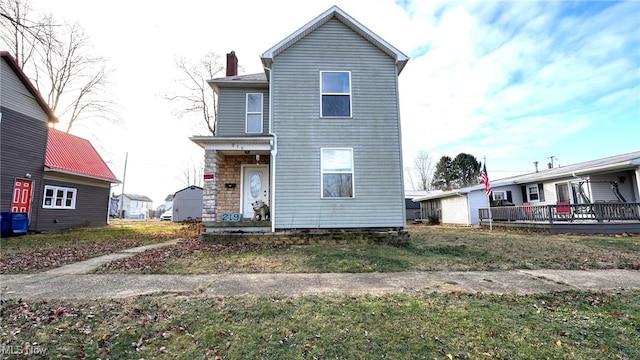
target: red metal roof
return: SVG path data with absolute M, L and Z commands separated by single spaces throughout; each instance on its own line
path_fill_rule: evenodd
M 45 167 L 50 170 L 88 177 L 111 182 L 119 182 L 107 165 L 88 140 L 51 128 L 48 131 L 47 153 L 46 151 Z

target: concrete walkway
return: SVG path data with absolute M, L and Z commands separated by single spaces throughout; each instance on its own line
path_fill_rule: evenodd
M 200 275 L 156 275 L 92 274 L 96 269 L 105 263 L 133 255 L 151 248 L 175 244 L 178 240 L 131 249 L 39 273 L 22 275 L 0 275 L 0 298 L 43 298 L 47 299 L 82 298 L 118 298 L 150 294 L 175 294 L 209 296 L 262 295 L 276 294 L 353 293 L 409 292 L 418 291 L 441 292 L 483 292 L 527 294 L 569 290 L 640 289 L 640 271 L 626 270 L 604 270 L 584 271 L 562 270 L 517 270 L 503 271 L 367 273 L 350 274 L 342 273 L 302 274 L 222 274 Z

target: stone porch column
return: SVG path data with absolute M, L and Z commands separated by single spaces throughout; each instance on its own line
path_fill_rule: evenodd
M 218 200 L 219 186 L 219 164 L 225 157 L 216 150 L 205 150 L 204 174 L 213 174 L 213 180 L 208 180 L 203 182 L 203 205 L 202 222 L 213 222 L 217 221 Z

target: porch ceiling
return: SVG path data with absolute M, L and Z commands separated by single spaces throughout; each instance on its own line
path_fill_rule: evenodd
M 195 136 L 190 138 L 190 140 L 207 150 L 216 150 L 221 152 L 226 155 L 230 155 L 269 154 L 272 148 L 273 141 L 271 137 L 266 137 L 262 136 L 258 137 L 229 137 L 207 136 Z

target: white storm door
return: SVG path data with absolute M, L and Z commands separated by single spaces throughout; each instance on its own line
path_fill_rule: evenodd
M 268 165 L 243 165 L 242 168 L 242 205 L 241 210 L 243 218 L 253 218 L 253 209 L 251 204 L 258 200 L 262 200 L 265 204 L 269 205 L 269 169 Z

